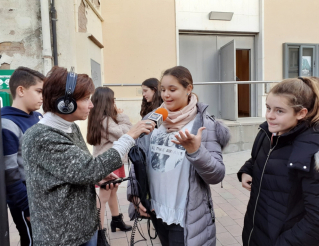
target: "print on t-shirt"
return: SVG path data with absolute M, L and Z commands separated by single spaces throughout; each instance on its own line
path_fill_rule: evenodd
M 172 170 L 182 163 L 185 155 L 185 148 L 180 145 L 175 144 L 170 140 L 176 140 L 175 136 L 176 132 L 168 133 L 164 131 L 159 131 L 151 137 L 151 167 L 156 171 L 163 172 L 167 172 Z

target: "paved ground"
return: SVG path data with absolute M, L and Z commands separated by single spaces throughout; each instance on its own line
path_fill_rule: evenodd
M 250 150 L 224 155 L 224 160 L 226 167 L 226 176 L 222 183 L 223 187 L 222 189 L 220 184 L 211 186 L 211 189 L 216 219 L 217 235 L 217 246 L 237 246 L 242 245 L 241 240 L 241 235 L 243 224 L 243 220 L 249 195 L 248 191 L 242 188 L 236 177 L 236 173 L 243 164 L 249 157 Z M 111 214 L 107 205 L 105 225 L 107 229 L 109 238 L 112 246 L 128 246 L 131 238 L 131 232 L 124 232 L 118 231 L 115 233 L 110 232 L 109 223 L 110 225 Z M 119 188 L 118 195 L 120 210 L 123 213 L 125 222 L 129 224 L 133 225 L 133 222 L 129 221 L 127 213 L 129 203 L 126 199 L 126 184 L 124 183 Z M 13 246 L 19 245 L 19 235 L 9 214 L 10 238 L 10 245 Z M 142 246 L 151 245 L 148 235 L 146 221 L 142 221 L 138 224 L 148 241 L 142 241 L 136 244 L 138 246 Z M 161 245 L 158 238 L 153 241 L 153 245 Z M 135 238 L 135 241 L 140 240 L 141 237 L 137 231 Z M 155 231 L 151 229 L 152 235 Z

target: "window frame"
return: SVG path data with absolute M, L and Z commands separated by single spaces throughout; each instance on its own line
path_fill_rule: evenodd
M 284 79 L 289 78 L 289 48 L 298 48 L 299 50 L 298 76 L 300 76 L 301 72 L 302 53 L 302 49 L 307 48 L 313 48 L 313 62 L 312 60 L 313 75 L 311 76 L 315 76 L 318 77 L 319 73 L 318 65 L 319 55 L 319 44 L 309 43 L 283 43 L 283 77 Z

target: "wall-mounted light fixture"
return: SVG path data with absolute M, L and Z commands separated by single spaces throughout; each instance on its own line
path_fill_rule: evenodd
M 232 18 L 234 13 L 232 12 L 217 12 L 213 11 L 209 13 L 209 20 L 216 20 L 231 21 Z

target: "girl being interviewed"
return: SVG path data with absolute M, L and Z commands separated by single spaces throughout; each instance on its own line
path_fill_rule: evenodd
M 301 245 L 314 246 L 319 244 L 319 146 L 319 134 L 318 130 L 319 114 L 319 99 L 318 78 L 308 77 L 285 80 L 273 87 L 266 99 L 266 122 L 260 125 L 260 130 L 255 140 L 251 157 L 243 166 L 238 173 L 238 178 L 242 183 L 243 187 L 251 191 L 244 222 L 244 227 L 242 237 L 244 246 L 294 246 Z
M 227 143 L 229 139 L 229 133 L 227 129 L 210 117 L 206 111 L 208 105 L 198 102 L 196 95 L 192 93 L 193 87 L 193 81 L 189 70 L 181 66 L 177 66 L 165 71 L 162 77 L 160 87 L 162 99 L 164 103 L 160 106 L 168 110 L 168 117 L 159 128 L 154 130 L 153 134 L 145 136 L 138 141 L 138 145 L 145 153 L 150 186 L 151 204 L 153 211 L 151 218 L 163 246 L 171 245 L 178 246 L 182 245 L 195 246 L 199 245 L 212 246 L 216 245 L 216 234 L 215 221 L 209 184 L 217 184 L 223 180 L 225 173 L 225 167 L 222 158 L 222 149 Z M 130 182 L 128 188 L 128 199 L 136 204 L 136 198 L 132 196 Z M 143 206 L 139 204 L 138 210 L 141 216 L 149 216 Z M 132 165 L 132 172 L 134 176 L 134 165 Z

